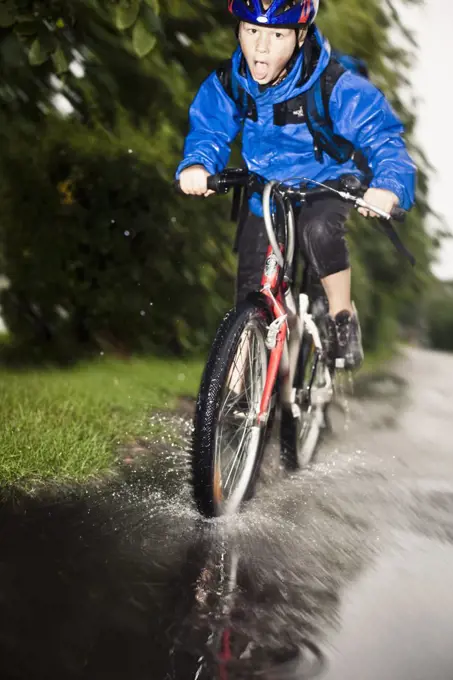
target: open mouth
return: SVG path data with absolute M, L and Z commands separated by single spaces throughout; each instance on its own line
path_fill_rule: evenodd
M 264 80 L 268 76 L 269 70 L 269 65 L 265 62 L 257 60 L 255 60 L 254 65 L 255 76 L 257 80 Z

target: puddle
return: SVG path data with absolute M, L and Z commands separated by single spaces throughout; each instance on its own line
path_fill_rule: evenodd
M 346 415 L 331 409 L 338 440 L 326 438 L 315 462 L 304 472 L 286 477 L 278 466 L 278 446 L 267 461 L 257 498 L 233 521 L 201 521 L 194 508 L 188 483 L 190 427 L 187 418 L 158 414 L 174 432 L 163 441 L 140 441 L 125 465 L 125 480 L 102 489 L 59 497 L 30 499 L 1 505 L 0 610 L 0 678 L 7 680 L 140 680 L 302 680 L 326 677 L 333 680 L 451 680 L 453 676 L 453 523 L 452 399 L 440 399 L 451 391 L 452 376 L 443 357 L 412 351 L 408 356 L 408 396 L 399 401 L 400 382 L 387 400 L 382 394 L 391 392 L 387 378 L 375 389 L 372 401 L 355 396 L 346 398 Z M 393 414 L 398 418 L 398 428 L 391 429 Z M 436 388 L 436 400 L 427 390 Z

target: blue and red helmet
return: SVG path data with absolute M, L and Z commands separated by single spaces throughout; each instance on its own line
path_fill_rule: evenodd
M 313 23 L 318 12 L 319 0 L 272 0 L 269 6 L 265 9 L 262 0 L 228 0 L 228 9 L 236 18 L 249 23 L 265 26 L 275 26 L 291 28 L 299 28 Z

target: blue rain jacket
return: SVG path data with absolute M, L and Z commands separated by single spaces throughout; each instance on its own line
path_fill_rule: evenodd
M 319 181 L 333 180 L 344 174 L 354 174 L 364 179 L 352 159 L 341 165 L 323 152 L 321 161 L 316 160 L 313 147 L 313 139 L 306 124 L 293 116 L 291 122 L 275 124 L 275 105 L 293 99 L 311 86 L 327 66 L 330 56 L 330 45 L 316 28 L 313 34 L 321 50 L 316 66 L 301 85 L 304 51 L 300 52 L 287 77 L 277 86 L 262 89 L 253 79 L 246 65 L 241 49 L 237 48 L 232 58 L 232 69 L 239 85 L 248 93 L 256 105 L 257 121 L 250 118 L 242 120 L 237 106 L 224 87 L 217 72 L 212 73 L 203 83 L 194 99 L 189 112 L 190 129 L 185 141 L 184 156 L 176 171 L 177 180 L 183 168 L 196 164 L 203 165 L 209 173 L 214 174 L 224 169 L 228 163 L 231 143 L 242 129 L 242 153 L 248 169 L 261 175 L 268 180 L 283 180 L 294 177 L 305 177 Z M 373 175 L 370 186 L 391 190 L 398 196 L 401 207 L 407 210 L 414 204 L 416 167 L 408 153 L 403 138 L 403 125 L 382 92 L 368 80 L 350 71 L 345 71 L 335 84 L 329 102 L 329 111 L 335 133 L 345 138 L 364 153 Z M 250 208 L 257 215 L 262 216 L 261 198 L 255 194 L 250 201 Z

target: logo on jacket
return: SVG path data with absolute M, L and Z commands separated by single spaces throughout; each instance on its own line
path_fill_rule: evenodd
M 303 118 L 304 116 L 304 110 L 302 106 L 300 108 L 292 112 L 293 114 L 294 115 L 300 118 Z

